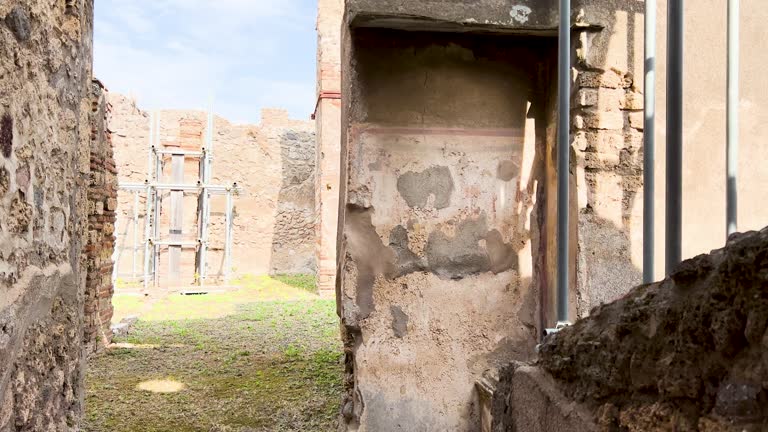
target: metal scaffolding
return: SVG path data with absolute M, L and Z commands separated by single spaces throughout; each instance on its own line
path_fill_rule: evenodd
M 162 147 L 160 130 L 161 120 L 160 114 L 150 114 L 150 127 L 147 169 L 148 175 L 144 183 L 120 183 L 118 190 L 133 193 L 133 206 L 130 225 L 133 231 L 131 280 L 142 283 L 145 290 L 151 286 L 157 287 L 159 283 L 160 256 L 163 248 L 168 248 L 170 267 L 177 266 L 182 248 L 196 248 L 195 270 L 195 282 L 204 287 L 208 278 L 208 252 L 210 248 L 211 196 L 226 196 L 225 218 L 224 260 L 223 278 L 225 283 L 229 282 L 231 271 L 233 215 L 234 210 L 233 199 L 243 191 L 235 182 L 230 185 L 211 185 L 213 156 L 213 112 L 208 114 L 204 146 L 201 151 L 191 151 L 178 148 Z M 198 194 L 196 240 L 192 241 L 183 239 L 179 206 L 183 206 L 183 197 L 187 194 Z M 144 255 L 142 277 L 138 277 L 137 263 L 139 251 L 139 206 L 141 194 L 145 197 L 143 249 Z M 160 230 L 160 221 L 163 210 L 163 191 L 171 195 L 172 219 L 168 237 L 162 237 Z M 187 158 L 200 160 L 199 179 L 194 183 L 183 183 L 183 171 Z M 176 170 L 176 181 L 164 182 L 163 173 L 168 157 Z M 113 281 L 120 277 L 119 269 L 122 251 L 126 249 L 124 244 L 117 247 Z M 123 238 L 125 243 L 128 227 Z

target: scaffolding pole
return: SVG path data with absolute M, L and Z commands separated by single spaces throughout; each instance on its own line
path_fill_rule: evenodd
M 656 50 L 657 0 L 645 0 L 645 28 L 644 32 L 645 60 L 644 105 L 644 195 L 643 234 L 643 280 L 645 284 L 652 283 L 655 278 L 655 181 L 655 149 L 656 145 L 655 132 L 656 77 Z
M 139 214 L 138 210 L 139 204 L 139 192 L 135 191 L 134 190 L 133 195 L 132 224 L 133 235 L 132 248 L 132 279 L 135 280 L 137 276 L 137 257 L 139 240 L 138 238 Z
M 728 45 L 727 76 L 727 176 L 726 182 L 727 196 L 727 237 L 736 232 L 738 228 L 738 165 L 739 143 L 739 117 L 740 83 L 739 75 L 740 69 L 740 0 L 728 0 Z
M 683 111 L 683 64 L 684 42 L 684 0 L 670 0 L 668 4 L 667 88 L 667 136 L 666 151 L 667 155 L 666 180 L 666 273 L 669 274 L 682 261 L 682 185 Z
M 133 225 L 133 277 L 136 278 L 139 237 L 138 231 L 140 194 L 146 194 L 144 241 L 143 285 L 145 290 L 149 288 L 150 279 L 156 288 L 159 284 L 159 273 L 161 248 L 196 248 L 199 255 L 197 269 L 199 278 L 198 282 L 202 285 L 207 277 L 207 253 L 209 245 L 209 232 L 211 205 L 211 196 L 216 195 L 226 195 L 226 228 L 224 246 L 226 273 L 226 280 L 230 277 L 232 256 L 233 196 L 243 192 L 235 182 L 231 186 L 210 184 L 212 177 L 213 133 L 214 119 L 212 110 L 208 115 L 205 147 L 200 152 L 178 149 L 164 149 L 161 145 L 161 112 L 150 113 L 149 126 L 147 178 L 143 183 L 119 183 L 119 189 L 133 194 L 133 204 L 132 223 L 126 226 L 125 238 L 129 228 Z M 160 226 L 162 203 L 162 191 L 200 193 L 199 218 L 199 238 L 195 241 L 186 241 L 179 238 L 161 239 Z M 164 155 L 186 158 L 200 158 L 200 178 L 196 184 L 186 184 L 180 181 L 164 183 Z M 117 248 L 114 255 L 118 262 L 122 248 Z M 114 282 L 118 276 L 116 263 L 113 279 Z
M 154 147 L 155 128 L 157 117 L 154 112 L 150 114 L 149 140 L 148 147 L 149 145 L 147 168 L 147 178 L 145 186 L 146 194 L 145 209 L 144 262 L 143 288 L 146 292 L 149 286 L 149 280 L 151 269 L 151 259 L 152 255 L 150 250 L 151 246 L 150 242 L 153 219 L 152 207 L 153 199 L 153 190 L 149 185 L 150 181 L 154 176 L 155 161 L 153 160 L 154 154 L 152 150 Z
M 571 4 L 570 0 L 560 0 L 559 52 L 558 73 L 558 138 L 557 213 L 557 315 L 558 325 L 569 322 L 568 300 L 569 286 L 569 224 L 570 138 L 570 93 L 571 49 L 571 21 L 570 16 Z
M 225 284 L 229 284 L 231 273 L 232 239 L 233 217 L 233 208 L 232 191 L 228 190 L 226 197 L 225 228 L 225 245 L 224 252 L 225 256 L 224 263 L 224 278 Z
M 207 276 L 208 229 L 210 214 L 210 199 L 209 188 L 202 185 L 206 185 L 210 184 L 212 166 L 213 146 L 213 129 L 214 125 L 213 110 L 208 111 L 204 152 L 201 162 L 201 180 L 202 186 L 200 193 L 200 222 L 201 220 L 200 232 L 201 244 L 199 252 L 198 269 L 199 285 L 204 287 Z
M 153 187 L 153 207 L 152 211 L 153 217 L 153 239 L 158 239 L 160 235 L 160 223 L 162 198 L 160 192 L 157 188 Z M 152 260 L 153 264 L 152 269 L 154 287 L 159 286 L 159 250 L 157 245 L 152 245 Z M 163 160 L 153 151 L 151 157 L 152 157 L 155 165 L 155 171 L 152 183 L 158 183 L 162 181 L 163 173 Z M 157 124 L 154 140 L 154 148 L 161 146 L 161 117 L 162 113 L 158 111 L 156 120 Z

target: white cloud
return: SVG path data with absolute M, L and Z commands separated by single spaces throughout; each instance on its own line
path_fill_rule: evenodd
M 314 43 L 314 2 L 309 0 L 102 0 L 96 4 L 95 72 L 111 90 L 135 96 L 142 107 L 149 109 L 169 108 L 206 109 L 212 94 L 216 95 L 216 112 L 235 122 L 255 122 L 262 107 L 285 107 L 298 118 L 307 118 L 314 104 L 314 58 L 308 56 Z M 287 52 L 303 56 L 299 59 L 286 58 Z

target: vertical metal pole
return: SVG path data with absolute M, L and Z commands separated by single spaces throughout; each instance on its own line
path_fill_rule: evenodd
M 153 187 L 153 227 L 154 231 L 153 236 L 153 240 L 159 240 L 160 233 L 161 203 L 161 192 L 155 187 Z M 159 246 L 154 241 L 152 244 L 152 264 L 153 286 L 156 288 L 159 284 Z M 153 183 L 159 183 L 162 181 L 163 171 L 163 164 L 162 157 L 158 152 L 153 152 L 155 168 Z M 156 116 L 155 141 L 154 148 L 159 149 L 161 146 L 161 118 L 162 112 L 158 112 Z
M 739 118 L 740 84 L 739 76 L 740 68 L 740 0 L 728 0 L 728 55 L 727 78 L 727 212 L 727 235 L 729 236 L 738 230 L 738 165 L 739 143 Z
M 132 278 L 134 282 L 137 277 L 137 264 L 138 242 L 138 237 L 139 215 L 138 211 L 139 205 L 139 192 L 134 190 L 133 195 L 134 197 L 132 214 L 133 218 L 132 219 L 133 239 L 132 244 Z
M 153 195 L 153 186 L 148 185 L 146 189 L 145 230 L 144 243 L 145 241 L 144 262 L 144 271 L 143 286 L 146 291 L 149 286 L 149 281 L 151 270 L 151 262 L 153 255 L 150 250 L 152 242 L 151 235 L 152 223 Z
M 201 174 L 201 181 L 203 185 L 201 199 L 201 236 L 199 268 L 200 285 L 203 286 L 207 277 L 207 262 L 208 240 L 208 234 L 210 214 L 210 200 L 208 186 L 211 180 L 213 143 L 213 133 L 214 121 L 213 110 L 212 107 L 208 114 L 206 132 L 205 144 L 206 148 L 203 157 L 203 168 Z
M 667 95 L 667 136 L 666 151 L 667 155 L 666 182 L 666 269 L 667 275 L 681 262 L 682 256 L 682 174 L 683 114 L 683 65 L 684 43 L 684 0 L 669 0 L 668 4 Z
M 233 213 L 232 191 L 231 189 L 227 191 L 226 200 L 226 215 L 225 238 L 225 249 L 224 251 L 225 255 L 224 264 L 225 264 L 224 275 L 225 284 L 229 283 L 231 271 L 232 241 Z
M 148 156 L 147 186 L 146 191 L 145 214 L 145 230 L 144 241 L 145 245 L 144 252 L 144 267 L 143 286 L 144 290 L 148 290 L 151 261 L 150 249 L 151 245 L 152 212 L 153 192 L 151 185 L 154 176 L 153 167 L 155 164 L 154 156 L 155 156 L 154 146 L 155 128 L 156 117 L 154 113 L 150 113 L 149 143 Z
M 655 141 L 656 67 L 656 48 L 657 0 L 645 0 L 645 61 L 644 106 L 645 113 L 644 124 L 644 205 L 643 228 L 643 282 L 647 284 L 653 282 L 655 278 L 655 266 L 654 262 L 655 248 Z
M 570 0 L 560 0 L 559 54 L 558 91 L 559 102 L 558 107 L 558 154 L 557 221 L 558 244 L 557 249 L 558 254 L 557 287 L 557 314 L 558 322 L 568 322 L 569 267 L 569 224 L 570 196 L 569 192 L 570 170 L 570 90 L 571 52 L 571 29 L 570 16 L 571 4 Z

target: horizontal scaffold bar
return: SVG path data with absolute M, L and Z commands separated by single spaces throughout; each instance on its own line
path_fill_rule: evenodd
M 237 194 L 242 193 L 244 190 L 235 184 L 231 186 L 221 185 L 187 184 L 146 183 L 122 183 L 118 185 L 120 190 L 133 191 L 140 191 L 145 190 L 149 187 L 159 190 L 184 191 L 200 191 L 204 189 L 211 193 L 218 194 L 225 194 L 229 192 Z

